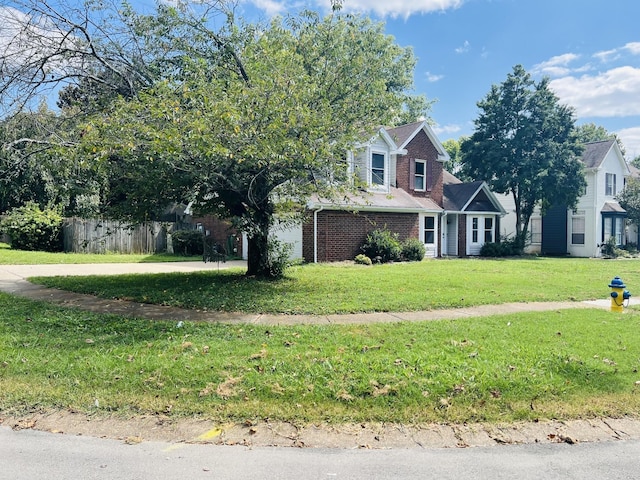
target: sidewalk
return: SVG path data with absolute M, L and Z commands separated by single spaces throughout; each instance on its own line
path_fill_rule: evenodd
M 158 320 L 177 320 L 232 323 L 247 323 L 269 325 L 315 324 L 342 324 L 387 323 L 405 321 L 418 321 L 461 318 L 515 313 L 527 311 L 547 311 L 574 308 L 609 308 L 611 302 L 607 299 L 581 302 L 559 302 L 513 303 L 469 307 L 457 309 L 414 312 L 393 312 L 321 315 L 286 315 L 233 313 L 192 310 L 111 299 L 102 299 L 92 296 L 52 289 L 30 283 L 26 279 L 33 276 L 108 275 L 144 273 L 192 272 L 196 271 L 226 269 L 233 267 L 246 267 L 246 261 L 231 261 L 224 263 L 182 262 L 178 263 L 160 263 L 59 265 L 0 265 L 0 291 L 36 300 L 46 301 L 65 306 L 75 307 L 98 313 L 107 313 Z M 640 304 L 640 299 L 631 298 L 631 304 Z

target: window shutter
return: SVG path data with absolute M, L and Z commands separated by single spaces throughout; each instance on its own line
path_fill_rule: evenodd
M 433 186 L 432 162 L 428 160 L 425 166 L 426 174 L 426 189 L 427 191 L 431 191 Z
M 411 158 L 409 160 L 409 190 L 414 192 L 415 188 L 415 159 Z

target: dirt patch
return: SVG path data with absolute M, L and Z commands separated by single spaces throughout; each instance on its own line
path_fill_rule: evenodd
M 593 442 L 632 439 L 640 439 L 640 420 L 632 417 L 565 421 L 551 421 L 503 425 L 483 424 L 450 425 L 440 424 L 408 425 L 379 423 L 330 425 L 326 424 L 294 425 L 289 423 L 265 421 L 223 425 L 200 419 L 178 419 L 162 416 L 145 416 L 126 419 L 115 417 L 90 416 L 66 411 L 55 411 L 19 417 L 0 415 L 0 424 L 15 430 L 32 429 L 70 435 L 83 435 L 103 438 L 118 439 L 126 443 L 139 443 L 145 441 L 161 441 L 175 444 L 184 443 L 207 443 L 219 445 L 242 445 L 250 447 L 268 446 L 322 448 L 363 448 L 378 449 L 401 448 L 452 448 L 534 443 L 566 443 Z

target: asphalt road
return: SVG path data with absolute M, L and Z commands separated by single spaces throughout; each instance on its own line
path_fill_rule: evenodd
M 492 479 L 546 479 L 638 479 L 640 475 L 640 440 L 574 444 L 534 444 L 474 448 L 369 450 L 351 449 L 248 448 L 244 447 L 152 442 L 129 444 L 120 441 L 26 430 L 14 431 L 7 427 L 0 427 L 0 480 L 63 479 L 102 480 L 229 479 L 233 480 L 288 479 L 302 480 L 329 479 L 422 479 Z

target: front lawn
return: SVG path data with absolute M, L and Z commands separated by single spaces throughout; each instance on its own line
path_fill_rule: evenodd
M 477 259 L 427 260 L 421 262 L 366 266 L 348 263 L 293 266 L 283 280 L 262 281 L 246 277 L 243 270 L 214 271 L 172 274 L 39 278 L 34 281 L 48 286 L 111 298 L 122 298 L 142 302 L 216 311 L 233 311 L 253 313 L 318 314 L 395 311 L 415 311 L 512 302 L 573 301 L 606 298 L 610 291 L 608 284 L 614 276 L 620 276 L 633 295 L 640 295 L 640 260 L 618 260 L 531 258 L 500 260 Z
M 224 422 L 266 419 L 289 421 L 300 424 L 314 422 L 506 422 L 518 420 L 560 419 L 637 414 L 640 410 L 640 313 L 631 311 L 621 315 L 597 309 L 584 309 L 441 321 L 392 324 L 270 327 L 247 325 L 159 322 L 92 314 L 0 294 L 0 411 L 5 414 L 64 409 L 92 414 L 196 416 Z
M 165 254 L 117 254 L 113 253 L 99 254 L 69 253 L 55 252 L 57 253 L 41 252 L 35 252 L 11 249 L 9 245 L 5 243 L 0 243 L 0 265 L 26 265 L 49 264 L 70 264 L 113 263 L 141 263 L 197 261 L 202 259 L 200 256 L 196 257 L 189 257 Z

